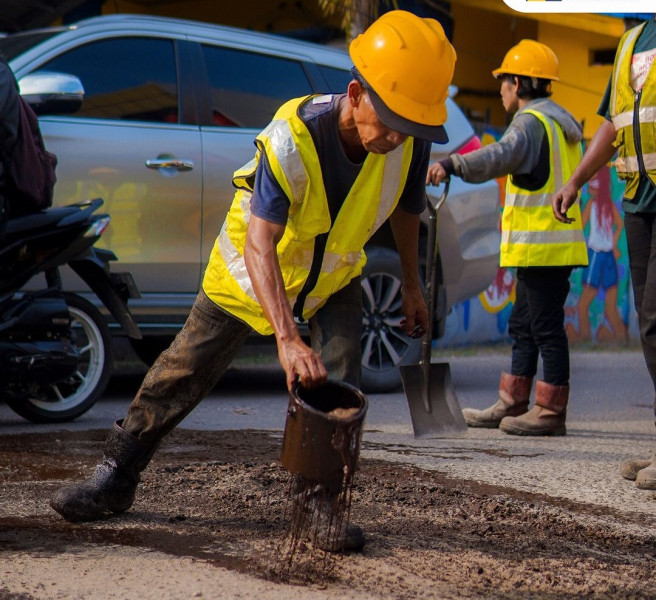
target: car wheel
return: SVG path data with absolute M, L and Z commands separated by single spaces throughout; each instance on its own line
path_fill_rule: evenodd
M 59 423 L 71 421 L 88 411 L 95 403 L 106 389 L 112 370 L 112 346 L 111 333 L 104 317 L 91 303 L 77 295 L 64 293 L 71 317 L 71 326 L 74 336 L 74 341 L 79 349 L 80 359 L 76 373 L 64 381 L 42 388 L 37 396 L 24 399 L 8 401 L 9 407 L 19 415 L 35 423 Z
M 400 324 L 403 315 L 401 309 L 401 291 L 402 273 L 398 254 L 390 249 L 378 247 L 367 249 L 368 260 L 361 277 L 363 304 L 363 330 L 361 344 L 361 387 L 366 392 L 386 392 L 398 389 L 402 383 L 398 367 L 403 364 L 417 363 L 421 355 L 421 340 L 415 340 L 407 336 L 403 331 Z

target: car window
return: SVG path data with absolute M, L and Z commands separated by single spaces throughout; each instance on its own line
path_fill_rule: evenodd
M 353 78 L 349 70 L 336 68 L 320 65 L 319 66 L 320 70 L 327 82 L 329 87 L 324 91 L 335 93 L 345 93 L 350 82 Z
M 42 65 L 41 69 L 77 75 L 82 82 L 85 92 L 84 101 L 76 116 L 96 118 L 166 122 L 178 122 L 178 89 L 173 41 L 153 38 L 126 37 L 99 41 L 75 48 Z
M 269 123 L 278 108 L 287 100 L 312 93 L 312 87 L 300 62 L 255 53 L 214 46 L 204 45 L 203 50 L 207 67 L 211 91 L 211 97 L 214 125 L 221 126 L 263 128 Z

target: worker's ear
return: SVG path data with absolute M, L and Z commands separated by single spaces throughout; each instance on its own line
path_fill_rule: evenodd
M 352 107 L 357 107 L 359 104 L 362 96 L 364 92 L 364 89 L 361 83 L 354 79 L 349 84 L 347 90 L 347 94 L 349 102 Z

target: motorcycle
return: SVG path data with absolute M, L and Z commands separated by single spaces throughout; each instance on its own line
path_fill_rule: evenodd
M 130 273 L 111 273 L 108 262 L 118 259 L 114 252 L 93 247 L 111 221 L 109 215 L 95 212 L 103 205 L 103 199 L 97 198 L 7 220 L 4 238 L 0 244 L 0 398 L 19 415 L 35 423 L 59 423 L 73 420 L 89 410 L 105 390 L 112 371 L 112 338 L 107 318 L 91 302 L 80 295 L 63 290 L 61 268 L 66 264 L 86 283 L 131 339 L 141 339 L 141 334 L 126 305 L 129 298 L 139 297 L 139 292 Z M 45 287 L 35 283 L 34 276 L 45 275 Z

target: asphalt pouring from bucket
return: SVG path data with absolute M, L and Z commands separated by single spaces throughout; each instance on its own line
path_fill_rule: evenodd
M 290 564 L 301 539 L 309 539 L 315 547 L 325 550 L 337 550 L 348 526 L 353 476 L 357 469 L 362 433 L 368 402 L 363 393 L 352 385 L 339 382 L 329 382 L 314 389 L 305 389 L 296 383 L 290 394 L 281 454 L 281 463 L 291 473 L 290 492 L 292 503 L 289 550 L 286 559 Z

